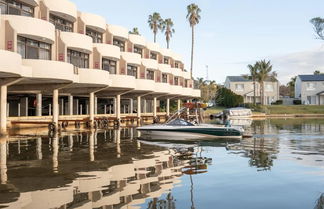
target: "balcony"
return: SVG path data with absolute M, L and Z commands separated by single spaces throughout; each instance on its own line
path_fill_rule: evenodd
M 160 51 L 161 51 L 161 53 L 164 57 L 168 57 L 173 59 L 173 55 L 174 53 L 169 49 L 162 48 Z
M 155 92 L 157 93 L 170 94 L 171 92 L 171 88 L 170 84 L 166 83 L 155 83 Z
M 176 53 L 172 52 L 172 58 L 176 61 L 183 63 L 183 59 L 181 55 Z
M 147 43 L 146 46 L 151 52 L 155 52 L 160 53 L 160 46 L 156 43 Z
M 108 32 L 112 34 L 115 37 L 120 38 L 124 40 L 127 40 L 128 38 L 128 30 L 125 28 L 120 26 L 112 25 L 108 25 Z
M 183 88 L 183 94 L 184 96 L 193 97 L 193 89 L 191 88 Z
M 39 0 L 19 0 L 22 2 L 35 7 L 39 5 Z
M 65 44 L 67 48 L 69 48 L 73 50 L 79 51 L 87 53 L 91 53 L 93 49 L 92 38 L 86 35 L 76 33 L 66 32 L 60 32 L 60 37 L 64 44 Z
M 106 87 L 110 85 L 111 84 L 111 80 L 109 78 L 109 72 L 101 70 L 93 69 L 82 69 L 80 68 L 78 72 L 79 74 L 79 83 L 83 84 L 87 84 L 93 86 L 97 86 Z
M 149 69 L 158 70 L 159 66 L 157 61 L 156 60 L 148 59 L 142 59 L 142 65 L 147 69 Z
M 98 15 L 93 14 L 89 13 L 87 13 L 79 12 L 79 16 L 86 26 L 93 30 L 97 31 L 101 33 L 105 33 L 106 31 L 106 22 L 104 18 Z
M 144 37 L 140 35 L 130 34 L 129 35 L 129 41 L 135 45 L 139 46 L 144 48 L 146 44 L 146 41 Z
M 75 4 L 67 0 L 54 0 L 56 1 L 50 0 L 42 0 L 47 8 L 48 8 L 49 12 L 59 17 L 67 20 L 71 22 L 75 22 L 77 19 L 77 8 Z
M 134 76 L 122 75 L 110 74 L 109 76 L 111 83 L 111 87 L 113 88 L 130 89 L 135 89 L 136 87 L 136 81 L 135 83 L 136 78 Z
M 129 64 L 135 65 L 137 66 L 141 65 L 142 61 L 141 63 L 141 56 L 139 54 L 127 52 L 122 52 L 121 55 L 122 59 L 126 61 L 128 65 Z
M 171 88 L 171 94 L 174 95 L 182 95 L 183 93 L 183 87 L 181 86 L 172 85 Z
M 192 96 L 196 98 L 200 98 L 201 96 L 201 90 L 195 89 L 193 89 L 193 91 Z
M 191 80 L 191 73 L 190 72 L 182 71 L 183 75 L 183 79 L 184 78 L 188 80 Z
M 94 48 L 96 48 L 98 52 L 99 52 L 102 57 L 107 58 L 113 58 L 119 60 L 121 56 L 120 48 L 116 46 L 107 44 L 93 44 Z
M 0 76 L 1 78 L 10 77 L 21 77 L 22 71 L 22 66 L 21 68 L 22 61 L 21 57 L 19 54 L 8 51 L 2 50 L 0 50 L 0 55 L 1 59 L 0 66 Z
M 150 92 L 155 90 L 155 82 L 153 80 L 141 79 L 136 79 L 136 86 L 135 90 L 138 91 L 145 91 Z
M 158 64 L 158 70 L 162 72 L 162 73 L 171 74 L 172 73 L 171 70 L 171 66 L 167 64 Z
M 171 68 L 171 70 L 172 74 L 176 77 L 183 77 L 183 71 L 181 69 L 177 68 Z
M 8 21 L 9 24 L 17 34 L 22 36 L 43 42 L 52 43 L 54 43 L 55 39 L 55 29 L 54 25 L 46 21 L 39 19 L 30 17 L 11 15 L 1 15 L 1 19 Z
M 22 64 L 24 65 L 32 68 L 32 78 L 36 78 L 40 80 L 46 80 L 47 83 L 56 83 L 59 81 L 60 83 L 64 82 L 68 83 L 73 82 L 78 82 L 79 80 L 78 76 L 74 72 L 74 66 L 68 63 L 55 61 L 47 60 L 23 59 Z

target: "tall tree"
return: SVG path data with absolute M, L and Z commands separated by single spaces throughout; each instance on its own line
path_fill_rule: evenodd
M 258 73 L 259 67 L 259 63 L 257 62 L 253 65 L 250 64 L 247 66 L 250 72 L 249 71 L 249 75 L 245 76 L 247 79 L 248 77 L 248 79 L 253 81 L 253 102 L 255 106 L 256 102 L 256 84 Z
M 275 80 L 277 76 L 276 72 L 272 71 L 272 67 L 273 68 L 270 61 L 262 60 L 258 62 L 258 67 L 259 69 L 257 75 L 257 81 L 258 81 L 260 85 L 260 89 L 261 103 L 263 105 L 265 104 L 264 99 L 264 82 L 268 80 L 274 81 Z
M 130 32 L 129 30 L 129 34 L 140 35 L 139 30 L 137 27 L 134 27 Z
M 320 39 L 324 40 L 324 19 L 320 17 L 315 17 L 317 18 L 314 18 L 310 20 L 311 24 L 313 24 L 314 28 L 314 30 L 318 39 Z
M 187 15 L 186 17 L 189 22 L 190 26 L 192 30 L 192 39 L 191 56 L 191 66 L 190 70 L 191 74 L 191 78 L 193 75 L 193 68 L 194 50 L 194 29 L 196 25 L 200 22 L 201 16 L 200 17 L 201 9 L 194 3 L 187 6 Z
M 171 37 L 172 37 L 173 33 L 175 33 L 175 30 L 173 28 L 174 24 L 171 18 L 167 18 L 169 19 L 165 19 L 162 24 L 162 32 L 165 32 L 166 40 L 167 44 L 167 48 L 169 49 L 169 45 Z
M 163 29 L 162 28 L 163 19 L 161 17 L 159 13 L 155 12 L 151 15 L 149 15 L 148 22 L 150 28 L 153 32 L 154 36 L 154 43 L 156 43 L 156 36 L 159 30 Z
M 315 70 L 313 74 L 316 75 L 320 75 L 322 73 L 318 70 Z
M 289 95 L 290 93 L 290 97 L 294 97 L 295 95 L 295 85 L 297 77 L 295 76 L 291 78 L 291 79 L 287 84 L 288 87 L 290 92 Z

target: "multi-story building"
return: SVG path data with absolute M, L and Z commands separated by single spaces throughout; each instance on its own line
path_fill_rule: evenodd
M 142 112 L 152 111 L 156 116 L 159 100 L 166 100 L 168 115 L 170 99 L 188 99 L 200 97 L 200 91 L 195 89 L 190 73 L 185 71 L 181 56 L 169 50 L 160 48 L 158 44 L 147 42 L 143 36 L 128 34 L 128 30 L 124 27 L 107 24 L 103 17 L 78 11 L 75 4 L 67 0 L 0 0 L 0 57 L 1 101 L 1 128 L 5 130 L 7 117 L 34 116 L 53 115 L 53 122 L 57 123 L 59 115 L 90 115 L 91 122 L 96 114 L 115 114 L 118 119 L 122 113 L 137 113 L 139 118 Z
M 227 76 L 224 87 L 225 86 L 228 90 L 229 89 L 235 93 L 244 97 L 244 102 L 247 103 L 251 103 L 255 100 L 253 100 L 254 94 L 254 85 L 252 80 L 248 79 L 243 76 Z M 279 98 L 279 82 L 276 80 L 266 80 L 264 83 L 264 100 L 266 105 L 270 105 L 273 102 L 277 101 Z M 260 89 L 260 83 L 256 82 L 256 101 L 257 103 L 261 103 Z
M 319 74 L 321 75 L 298 75 L 296 79 L 295 88 L 295 98 L 297 98 L 301 100 L 302 104 L 311 105 L 324 105 L 324 74 Z

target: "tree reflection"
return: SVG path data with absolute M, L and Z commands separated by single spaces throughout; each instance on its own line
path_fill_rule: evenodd
M 324 193 L 322 193 L 316 202 L 316 204 L 314 208 L 315 209 L 323 209 L 324 207 Z
M 176 208 L 175 203 L 176 200 L 175 199 L 170 192 L 164 199 L 155 198 L 148 203 L 148 209 L 174 209 Z

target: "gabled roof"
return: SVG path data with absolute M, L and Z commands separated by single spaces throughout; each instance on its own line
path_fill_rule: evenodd
M 227 76 L 227 80 L 228 78 L 230 82 L 252 82 L 252 80 L 247 78 L 243 76 Z M 269 78 L 265 80 L 270 82 L 272 81 L 275 82 L 278 80 L 276 79 L 273 80 Z
M 320 74 L 318 75 L 298 75 L 298 77 L 299 77 L 301 81 L 324 81 L 324 74 Z

